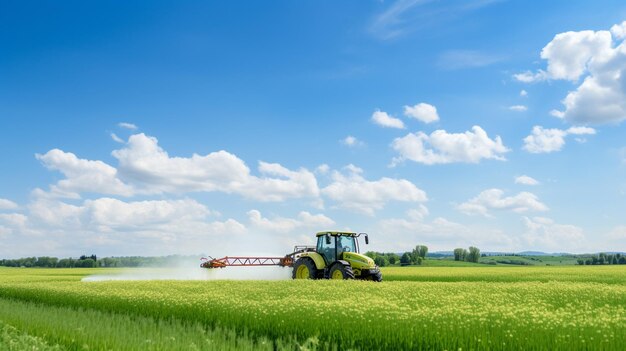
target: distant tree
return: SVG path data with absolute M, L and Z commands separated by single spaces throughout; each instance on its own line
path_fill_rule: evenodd
M 457 248 L 453 250 L 454 256 L 454 260 L 457 261 L 462 261 L 465 259 L 464 254 L 464 249 L 462 248 Z
M 423 259 L 425 259 L 428 252 L 428 247 L 424 245 L 417 245 L 415 249 L 415 254 Z
M 91 258 L 87 258 L 83 260 L 80 260 L 77 262 L 76 267 L 91 268 L 97 267 L 96 266 L 96 261 Z
M 580 265 L 584 265 L 585 263 L 584 259 L 580 258 L 577 260 L 577 264 Z
M 585 260 L 585 265 L 592 265 L 593 262 L 591 258 L 587 258 L 589 259 Z
M 388 256 L 389 263 L 392 265 L 397 264 L 395 263 L 399 262 L 400 258 L 397 254 L 393 253 L 390 253 Z
M 625 256 L 621 256 L 618 260 L 618 264 L 626 264 L 626 258 Z
M 612 259 L 611 264 L 615 265 L 618 264 L 618 260 L 616 255 L 613 255 Z
M 471 262 L 478 263 L 478 262 L 480 258 L 480 250 L 476 247 L 470 246 L 469 248 L 469 252 L 466 257 L 466 261 Z
M 599 261 L 598 257 L 594 255 L 594 256 L 591 257 L 592 263 L 593 265 L 597 265 Z
M 412 260 L 411 256 L 409 252 L 406 252 L 401 256 L 400 261 L 401 266 L 406 266 L 411 264 Z
M 376 256 L 376 257 L 374 260 L 375 264 L 381 267 L 387 266 L 389 262 L 388 261 L 386 257 L 382 255 L 378 255 L 380 256 Z

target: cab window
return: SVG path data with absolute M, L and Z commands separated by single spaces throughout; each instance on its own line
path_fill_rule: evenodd
M 322 255 L 328 265 L 336 260 L 335 256 L 336 252 L 336 237 L 331 235 L 330 240 L 330 244 L 326 244 L 326 237 L 327 236 L 323 235 L 318 237 L 317 252 Z
M 349 252 L 356 252 L 355 241 L 353 237 L 351 236 L 340 236 L 338 241 L 339 241 L 338 253 Z

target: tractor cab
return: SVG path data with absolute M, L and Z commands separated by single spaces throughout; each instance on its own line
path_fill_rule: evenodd
M 367 234 L 363 233 L 358 234 L 350 232 L 320 232 L 316 234 L 318 239 L 317 243 L 316 250 L 324 259 L 325 263 L 328 265 L 336 261 L 344 259 L 344 253 L 359 253 L 359 249 L 357 237 L 364 234 L 366 244 L 369 242 Z

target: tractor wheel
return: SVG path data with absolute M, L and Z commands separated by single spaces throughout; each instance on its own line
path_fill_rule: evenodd
M 299 258 L 295 263 L 293 267 L 292 278 L 295 279 L 317 279 L 317 269 L 314 263 L 311 259 L 305 258 Z
M 331 269 L 329 273 L 329 279 L 355 279 L 355 276 L 351 266 L 342 264 L 340 263 L 336 263 Z
M 370 276 L 371 277 L 373 281 L 378 282 L 382 282 L 383 279 L 382 274 L 379 270 L 378 272 Z

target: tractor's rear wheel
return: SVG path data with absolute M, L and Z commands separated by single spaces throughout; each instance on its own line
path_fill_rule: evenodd
M 355 276 L 351 266 L 342 264 L 340 263 L 336 263 L 338 264 L 333 265 L 329 273 L 329 279 L 355 279 Z
M 317 269 L 314 263 L 311 259 L 305 258 L 299 258 L 295 263 L 293 268 L 292 277 L 294 279 L 317 279 Z

